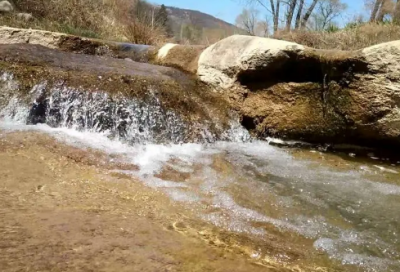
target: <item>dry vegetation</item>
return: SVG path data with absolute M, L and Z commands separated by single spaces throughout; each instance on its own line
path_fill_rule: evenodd
M 149 4 L 146 0 L 35 0 L 7 0 L 13 2 L 18 12 L 32 14 L 34 19 L 28 21 L 22 20 L 15 14 L 0 14 L 0 24 L 20 28 L 33 28 L 66 33 L 93 38 L 97 38 L 121 41 L 127 41 L 139 44 L 162 44 L 169 41 L 185 44 L 211 44 L 230 35 L 235 31 L 223 24 L 218 28 L 205 28 L 199 25 L 176 22 L 169 19 L 167 11 Z M 194 19 L 202 18 L 202 14 Z
M 303 30 L 288 32 L 279 32 L 274 35 L 274 38 L 295 42 L 307 46 L 320 49 L 354 50 L 356 50 L 377 44 L 396 40 L 400 40 L 400 26 L 392 24 L 365 23 L 333 32 L 323 31 L 309 31 Z
M 346 13 L 349 1 L 341 0 L 290 0 L 286 1 L 276 0 L 246 0 L 251 4 L 238 15 L 235 23 L 251 35 L 270 37 L 299 43 L 310 47 L 322 49 L 354 50 L 385 42 L 400 39 L 400 1 L 392 0 L 365 0 L 365 6 L 361 2 L 356 5 L 365 11 L 353 11 Z
M 34 19 L 29 21 L 17 17 L 15 13 L 0 15 L 0 24 L 16 27 L 42 29 L 51 31 L 62 32 L 80 36 L 119 41 L 127 41 L 139 44 L 150 44 L 157 45 L 162 44 L 170 40 L 168 31 L 163 24 L 158 21 L 157 16 L 159 9 L 152 6 L 143 0 L 20 0 L 12 0 L 17 11 L 32 14 Z M 273 38 L 296 42 L 310 47 L 324 49 L 354 50 L 380 43 L 400 39 L 400 26 L 392 23 L 371 22 L 352 25 L 343 29 L 313 31 L 306 29 L 299 29 L 276 31 Z M 225 37 L 217 29 L 215 33 L 203 33 L 196 36 L 196 31 L 189 29 L 182 34 L 188 32 L 191 39 L 184 39 L 180 42 L 187 44 L 203 44 L 208 45 Z
M 122 41 L 130 41 L 135 43 L 150 44 L 155 44 L 164 42 L 166 38 L 165 30 L 154 21 L 154 14 L 158 11 L 152 7 L 153 10 L 148 10 L 151 6 L 139 0 L 35 0 L 12 0 L 18 12 L 22 12 L 32 14 L 34 19 L 28 21 L 19 19 L 15 14 L 0 15 L 0 24 L 14 27 L 31 28 L 60 32 L 86 37 Z M 153 18 L 149 17 L 150 12 Z

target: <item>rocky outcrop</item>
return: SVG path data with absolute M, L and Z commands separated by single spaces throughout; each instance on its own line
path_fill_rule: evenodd
M 234 35 L 223 40 L 207 48 L 200 56 L 198 66 L 198 74 L 200 79 L 215 86 L 224 88 L 228 88 L 238 81 L 245 73 L 252 74 L 262 71 L 266 73 L 272 73 L 280 68 L 286 61 L 290 60 L 292 55 L 296 55 L 304 49 L 303 46 L 293 43 L 282 41 L 257 37 Z
M 15 44 L 20 43 L 40 45 L 53 49 L 82 54 L 106 56 L 125 59 L 125 58 L 129 58 L 135 61 L 148 62 L 155 53 L 155 47 L 150 46 L 106 41 L 75 36 L 67 34 L 33 29 L 25 29 L 6 27 L 2 26 L 0 29 L 0 44 Z M 26 17 L 25 19 L 30 20 L 28 14 L 24 14 L 20 16 Z
M 96 55 L 125 59 L 129 59 L 140 62 L 147 62 L 170 67 L 174 67 L 193 74 L 197 72 L 199 56 L 205 48 L 205 46 L 180 45 L 176 44 L 168 43 L 159 47 L 126 43 L 114 42 L 74 36 L 68 34 L 32 29 L 24 29 L 5 27 L 0 27 L 0 44 L 11 44 L 22 43 L 40 45 L 54 49 L 81 54 Z M 21 19 L 28 21 L 34 18 L 29 14 L 21 13 L 16 15 Z
M 12 4 L 8 1 L 4 0 L 5 1 L 0 1 L 0 13 L 8 13 L 14 11 L 14 8 Z
M 271 136 L 322 143 L 353 143 L 362 145 L 400 147 L 400 42 L 398 41 L 379 45 L 353 52 L 316 50 L 292 43 L 262 38 L 243 36 L 232 36 L 213 45 L 205 50 L 199 58 L 198 74 L 200 79 L 220 90 L 231 104 L 241 113 L 243 125 L 259 137 Z
M 8 27 L 0 27 L 0 44 L 8 44 L 25 43 L 42 45 L 54 49 L 61 48 L 62 40 L 65 38 L 66 34 L 52 32 L 39 30 L 29 29 L 21 29 Z
M 54 50 L 39 45 L 23 44 L 12 44 L 8 45 L 0 45 L 0 117 L 20 116 L 23 120 L 31 124 L 44 123 L 54 127 L 64 126 L 110 133 L 114 136 L 121 137 L 128 141 L 172 142 L 179 143 L 183 142 L 210 141 L 222 139 L 230 121 L 227 103 L 219 96 L 211 92 L 207 87 L 192 76 L 172 68 L 114 58 L 77 54 Z
M 193 120 L 203 120 L 212 124 L 216 119 L 227 118 L 230 109 L 236 110 L 241 117 L 242 125 L 259 138 L 269 136 L 320 143 L 342 143 L 372 146 L 400 147 L 400 41 L 395 41 L 352 52 L 342 51 L 317 50 L 293 43 L 270 39 L 236 35 L 223 40 L 209 47 L 168 44 L 158 48 L 139 45 L 113 43 L 77 37 L 65 34 L 34 30 L 26 30 L 0 27 L 0 43 L 7 44 L 0 47 L 0 65 L 28 82 L 32 70 L 39 80 L 67 80 L 74 86 L 83 86 L 88 89 L 100 88 L 138 94 L 151 92 L 148 85 L 155 86 L 164 105 Z M 35 46 L 11 45 L 16 43 L 37 44 L 64 51 L 94 55 L 102 55 L 102 58 L 73 54 L 62 53 Z M 174 67 L 178 70 L 165 67 L 118 59 L 127 57 L 131 60 L 154 63 Z M 114 75 L 108 80 L 99 80 L 95 74 L 103 78 L 109 74 Z M 207 86 L 199 82 L 190 74 L 196 74 Z M 145 80 L 129 79 L 138 78 Z

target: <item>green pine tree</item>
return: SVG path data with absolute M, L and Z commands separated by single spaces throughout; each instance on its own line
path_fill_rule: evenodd
M 164 29 L 168 36 L 170 36 L 172 31 L 171 30 L 170 24 L 169 22 L 168 13 L 165 5 L 163 3 L 157 12 L 157 13 L 155 17 L 157 24 L 163 28 L 165 28 Z

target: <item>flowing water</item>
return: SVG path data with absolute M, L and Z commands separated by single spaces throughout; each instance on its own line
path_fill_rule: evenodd
M 16 98 L 11 99 L 9 104 L 0 112 L 1 130 L 24 131 L 38 130 L 52 135 L 62 141 L 74 146 L 97 149 L 110 155 L 110 160 L 116 159 L 139 166 L 137 171 L 114 170 L 137 177 L 147 185 L 163 192 L 175 201 L 183 204 L 194 212 L 198 218 L 226 231 L 252 237 L 262 243 L 269 243 L 270 232 L 293 233 L 303 238 L 293 242 L 311 241 L 310 246 L 348 267 L 350 271 L 400 271 L 400 166 L 379 160 L 355 160 L 353 154 L 347 158 L 312 150 L 278 148 L 265 141 L 251 140 L 246 131 L 236 124 L 220 138 L 208 133 L 206 127 L 199 135 L 199 141 L 195 143 L 182 143 L 187 129 L 182 121 L 171 112 L 163 110 L 156 102 L 142 103 L 133 100 L 110 104 L 104 94 L 99 93 L 89 96 L 80 94 L 75 90 L 62 89 L 53 91 L 44 114 L 46 120 L 44 124 L 26 125 L 27 121 L 38 115 Z M 264 258 L 267 253 L 260 247 L 254 247 L 251 257 L 255 259 Z M 291 258 L 280 251 L 274 258 L 284 261 Z M 287 239 L 296 239 L 291 235 L 287 235 Z M 35 92 L 41 87 L 37 85 Z

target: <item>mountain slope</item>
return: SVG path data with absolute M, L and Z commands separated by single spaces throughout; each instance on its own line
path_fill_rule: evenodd
M 183 40 L 187 40 L 191 42 L 203 43 L 212 42 L 231 35 L 243 33 L 243 30 L 234 25 L 217 18 L 213 16 L 199 11 L 179 8 L 175 7 L 169 7 L 168 5 L 167 9 L 172 31 L 175 37 L 178 41 Z
M 167 7 L 168 12 L 171 20 L 177 23 L 182 24 L 191 24 L 203 28 L 225 28 L 235 30 L 239 30 L 237 27 L 213 16 L 199 11 L 179 8 L 175 7 Z

